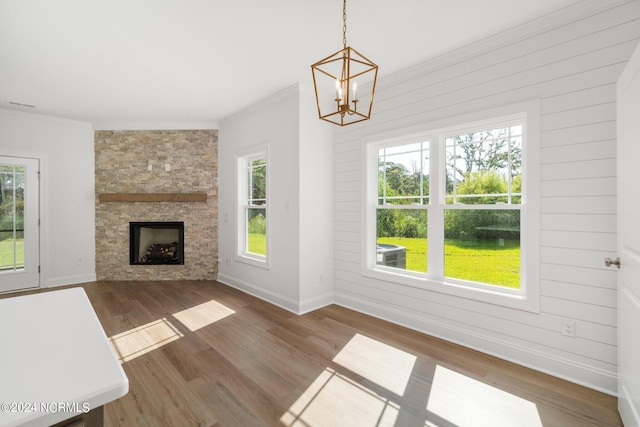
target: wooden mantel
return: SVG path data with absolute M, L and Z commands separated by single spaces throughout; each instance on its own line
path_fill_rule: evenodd
M 100 202 L 207 202 L 207 193 L 101 193 L 97 195 Z

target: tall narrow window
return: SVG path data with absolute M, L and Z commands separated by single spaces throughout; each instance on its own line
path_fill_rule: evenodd
M 247 193 L 248 197 L 245 205 L 246 213 L 247 240 L 246 245 L 248 253 L 265 256 L 267 255 L 267 246 L 266 241 L 267 237 L 266 228 L 267 217 L 266 204 L 266 159 L 257 159 L 247 162 Z
M 268 164 L 266 150 L 239 158 L 238 166 L 239 174 L 239 218 L 238 239 L 239 257 L 260 263 L 266 263 L 268 254 L 268 210 L 267 206 L 268 194 Z

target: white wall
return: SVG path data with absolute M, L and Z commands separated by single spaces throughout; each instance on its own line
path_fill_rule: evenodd
M 604 391 L 616 394 L 616 270 L 604 267 L 603 258 L 616 256 L 615 82 L 640 38 L 640 1 L 619 1 L 590 1 L 388 77 L 379 81 L 372 121 L 338 130 L 334 146 L 334 192 L 335 298 L 338 303 Z M 361 273 L 361 231 L 362 139 L 407 128 L 415 129 L 446 118 L 539 98 L 541 106 L 541 237 L 541 265 L 528 267 L 540 269 L 541 282 L 540 313 L 527 312 L 364 277 Z M 576 320 L 576 338 L 561 336 L 560 325 L 563 318 Z
M 330 291 L 331 259 L 330 243 L 323 243 L 314 253 L 319 256 L 316 266 L 310 269 L 305 259 L 309 256 L 307 236 L 309 207 L 302 203 L 302 198 L 308 198 L 306 192 L 301 197 L 302 185 L 307 182 L 305 168 L 312 170 L 322 167 L 324 161 L 326 168 L 324 182 L 331 182 L 330 167 L 331 156 L 326 153 L 313 164 L 301 166 L 300 157 L 313 157 L 314 151 L 305 146 L 301 139 L 300 104 L 300 91 L 297 85 L 288 88 L 260 102 L 221 121 L 219 131 L 219 256 L 221 261 L 218 280 L 269 301 L 294 312 L 299 313 L 332 302 L 332 296 Z M 270 267 L 267 269 L 236 260 L 236 156 L 244 154 L 246 150 L 265 144 L 269 146 L 268 172 L 270 181 L 268 206 Z M 330 211 L 330 191 L 326 185 L 313 187 L 324 192 L 318 196 L 324 199 L 324 211 Z M 329 219 L 323 229 L 319 231 L 326 241 L 331 232 Z M 326 137 L 324 144 L 330 152 L 331 140 Z M 326 275 L 321 284 L 317 284 L 321 271 Z
M 333 181 L 333 149 L 332 142 L 335 125 L 319 120 L 313 87 L 300 85 L 300 140 L 299 144 L 300 156 L 300 172 L 299 176 L 300 186 L 300 299 L 301 305 L 300 312 L 306 312 L 333 302 L 333 241 L 330 237 L 333 229 L 333 207 L 332 203 Z
M 41 225 L 42 229 L 41 256 L 42 275 L 40 281 L 41 287 L 56 286 L 95 280 L 95 216 L 93 131 L 89 123 L 53 118 L 8 110 L 0 109 L 0 154 L 41 158 Z

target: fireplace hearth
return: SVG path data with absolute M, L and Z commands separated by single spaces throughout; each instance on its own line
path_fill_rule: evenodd
M 180 265 L 184 264 L 184 222 L 130 222 L 130 265 Z

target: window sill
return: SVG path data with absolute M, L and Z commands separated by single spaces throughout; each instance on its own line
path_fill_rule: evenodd
M 268 258 L 263 256 L 248 254 L 242 254 L 236 256 L 236 261 L 239 262 L 261 268 L 268 270 L 270 270 L 270 264 Z
M 482 303 L 502 306 L 535 313 L 540 313 L 539 296 L 533 295 L 527 295 L 525 289 L 517 290 L 495 286 L 475 284 L 471 282 L 446 278 L 431 278 L 419 273 L 414 273 L 390 268 L 376 267 L 363 270 L 362 275 L 397 285 L 410 287 L 472 300 Z

